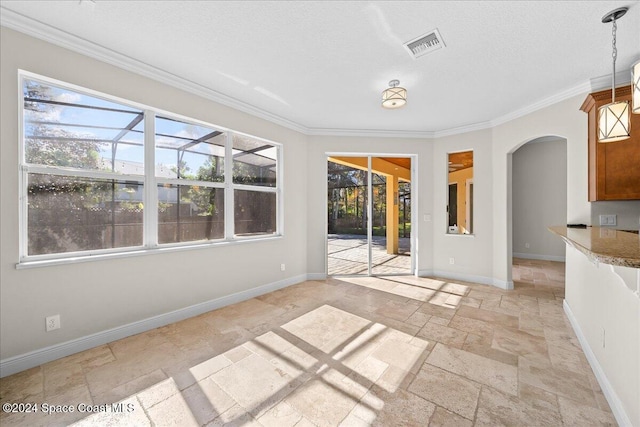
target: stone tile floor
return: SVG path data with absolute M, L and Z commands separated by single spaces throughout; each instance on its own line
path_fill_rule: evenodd
M 616 425 L 613 416 L 561 307 L 564 293 L 564 263 L 514 260 L 515 291 L 505 291 L 478 284 L 405 276 L 381 278 L 349 278 L 306 282 L 170 325 L 79 353 L 0 380 L 0 401 L 74 406 L 76 412 L 53 415 L 0 413 L 1 426 L 73 425 L 180 426 L 258 425 L 271 426 L 465 426 L 478 425 L 557 426 Z

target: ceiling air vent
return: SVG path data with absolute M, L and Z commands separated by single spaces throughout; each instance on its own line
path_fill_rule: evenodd
M 404 44 L 405 48 L 409 51 L 410 55 L 415 59 L 427 54 L 445 47 L 444 42 L 437 28 L 427 33 Z

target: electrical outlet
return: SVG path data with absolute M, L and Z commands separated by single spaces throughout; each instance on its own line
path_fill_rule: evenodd
M 451 257 L 449 259 L 449 263 L 450 265 L 454 265 L 455 263 L 455 258 Z
M 609 226 L 616 226 L 617 224 L 617 215 L 613 214 L 614 215 L 600 215 L 599 218 L 599 223 L 600 225 Z
M 50 316 L 45 318 L 46 326 L 46 332 L 49 332 L 61 328 L 60 315 L 53 315 L 55 316 Z
M 282 271 L 285 271 L 285 265 L 283 262 L 280 267 L 281 272 Z
M 430 222 L 431 220 L 431 214 L 424 214 L 424 221 L 426 222 Z
M 528 243 L 529 242 L 525 243 L 525 248 L 529 249 L 530 248 L 530 244 Z

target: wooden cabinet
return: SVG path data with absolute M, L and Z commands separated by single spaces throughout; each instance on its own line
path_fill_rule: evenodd
M 622 141 L 607 143 L 597 143 L 597 111 L 600 106 L 611 102 L 611 89 L 588 94 L 580 109 L 588 114 L 588 140 L 589 184 L 588 201 L 615 200 L 640 200 L 640 114 L 631 114 L 631 138 Z M 616 89 L 616 100 L 624 100 L 631 101 L 631 86 L 627 85 Z

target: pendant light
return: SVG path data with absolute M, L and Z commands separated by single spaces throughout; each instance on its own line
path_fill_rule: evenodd
M 640 114 L 640 60 L 632 66 L 632 113 Z
M 615 101 L 615 65 L 617 56 L 616 39 L 616 35 L 617 25 L 616 20 L 625 15 L 628 9 L 627 6 L 613 10 L 602 18 L 603 23 L 613 22 L 613 28 L 612 32 L 613 38 L 612 46 L 613 50 L 612 56 L 613 60 L 612 89 L 612 102 L 598 108 L 598 142 L 604 143 L 624 140 L 630 138 L 630 107 L 628 101 Z
M 405 105 L 407 97 L 407 92 L 405 88 L 399 87 L 399 80 L 391 80 L 389 83 L 389 88 L 383 91 L 382 96 L 382 107 L 389 109 L 396 109 L 401 107 Z

